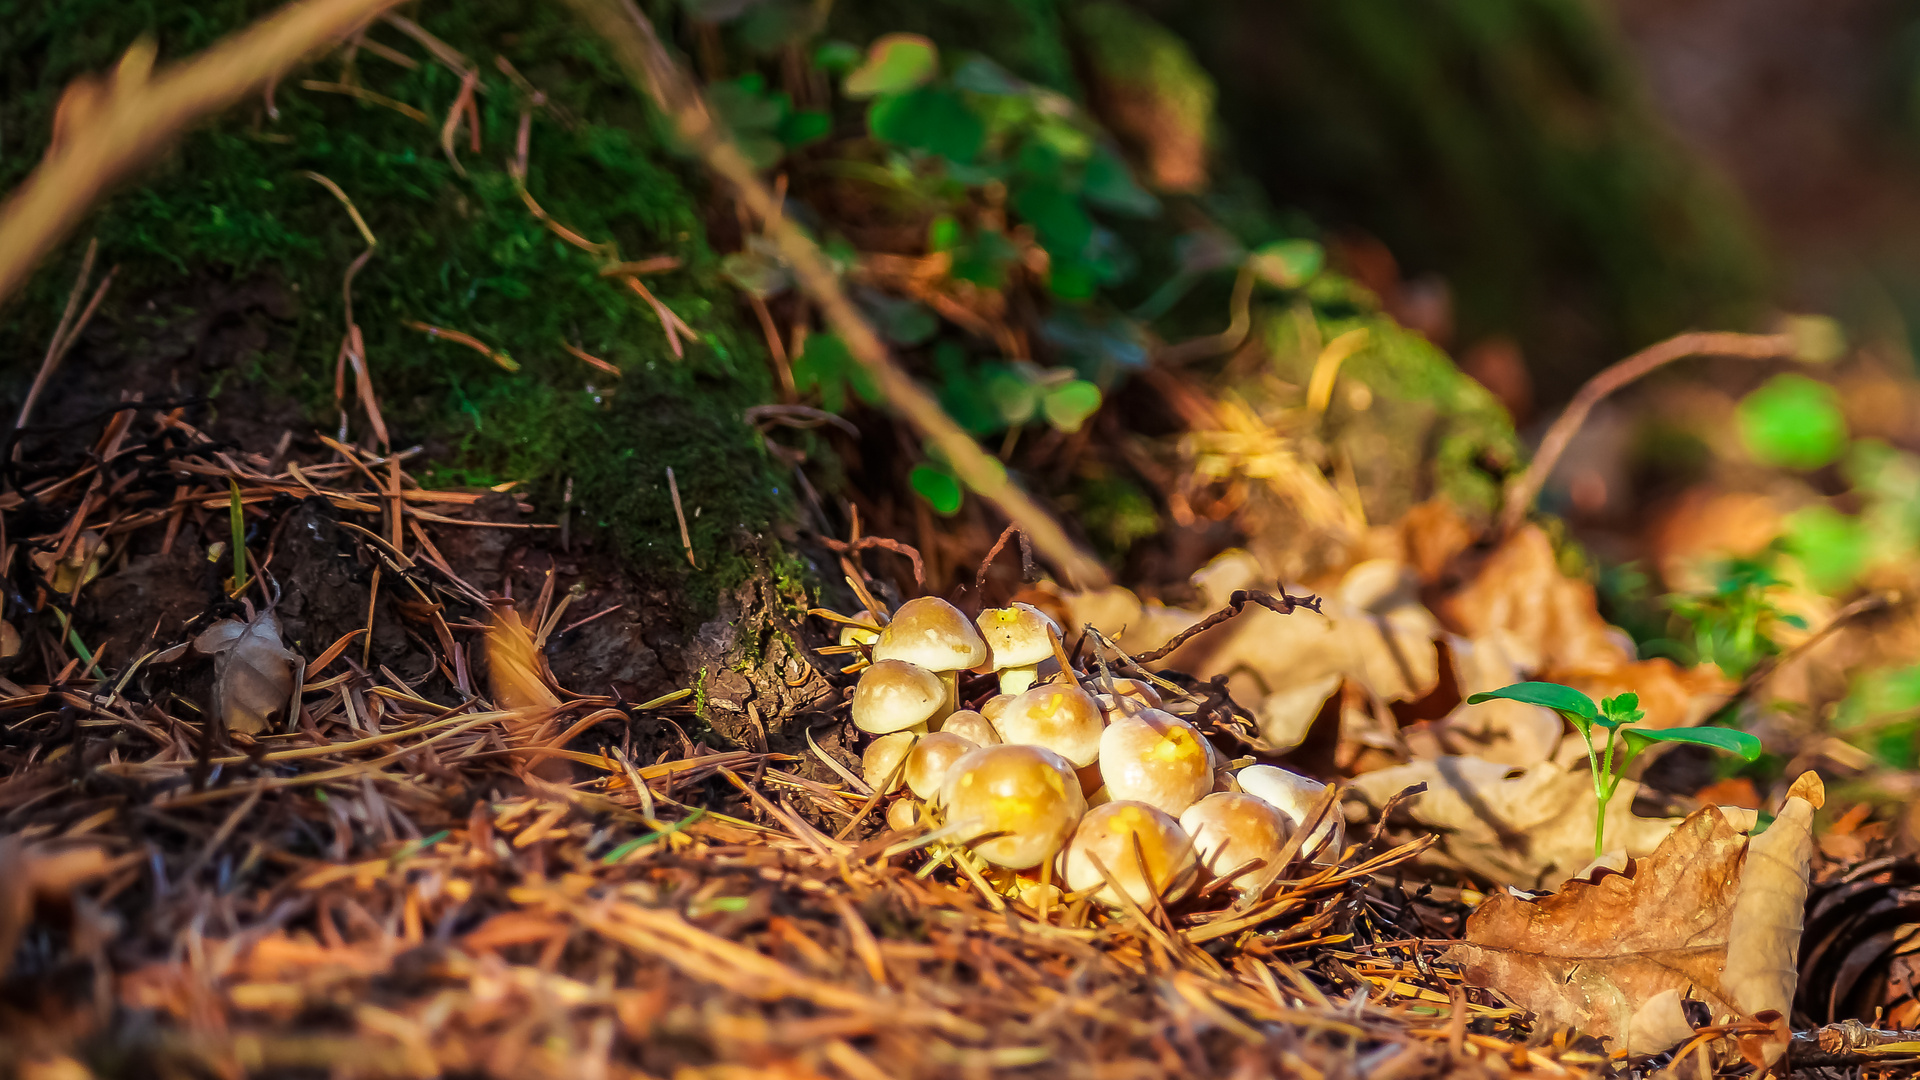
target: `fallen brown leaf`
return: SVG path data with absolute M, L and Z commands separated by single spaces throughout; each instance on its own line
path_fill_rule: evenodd
M 1704 807 L 1683 821 L 1648 858 L 1634 859 L 1627 873 L 1569 882 L 1556 894 L 1538 898 L 1499 894 L 1469 915 L 1463 940 L 1443 953 L 1472 982 L 1493 986 L 1520 1006 L 1534 1012 L 1543 1028 L 1570 1026 L 1639 1055 L 1665 1050 L 1686 1033 L 1678 1015 L 1682 998 L 1705 1002 L 1715 1023 L 1749 1019 L 1780 1020 L 1791 1001 L 1811 845 L 1808 823 L 1821 795 L 1818 778 L 1809 773 L 1796 784 L 1781 815 L 1765 833 L 1749 842 L 1716 807 Z M 1755 1049 L 1754 1055 L 1771 1061 L 1783 1044 Z
M 1436 606 L 1436 613 L 1464 635 L 1477 640 L 1496 636 L 1522 670 L 1537 673 L 1568 671 L 1601 672 L 1625 666 L 1631 661 L 1622 636 L 1598 615 L 1593 585 L 1564 575 L 1558 566 L 1551 541 L 1540 527 L 1529 525 L 1518 530 L 1482 562 L 1472 579 Z
M 305 659 L 283 647 L 278 619 L 269 610 L 244 621 L 234 618 L 222 619 L 195 638 L 194 645 L 199 652 L 216 656 L 214 691 L 214 714 L 222 719 L 229 730 L 251 735 L 266 729 L 271 717 L 297 707 L 297 691 Z

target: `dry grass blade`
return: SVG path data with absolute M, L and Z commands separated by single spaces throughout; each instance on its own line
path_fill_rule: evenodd
M 144 40 L 128 50 L 111 76 L 82 79 L 69 86 L 61 101 L 53 142 L 41 163 L 0 208 L 0 300 L 10 296 L 48 253 L 70 232 L 108 187 L 151 159 L 188 126 L 247 97 L 289 69 L 318 44 L 343 38 L 396 0 L 307 0 L 291 5 L 186 62 L 154 74 L 154 45 Z

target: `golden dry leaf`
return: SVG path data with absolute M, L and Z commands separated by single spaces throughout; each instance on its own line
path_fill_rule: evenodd
M 21 646 L 21 639 L 19 633 L 10 622 L 0 619 L 0 660 L 10 659 L 19 653 Z
M 193 640 L 196 650 L 216 657 L 213 710 L 229 730 L 251 735 L 266 729 L 275 713 L 292 717 L 298 706 L 298 690 L 305 665 L 304 657 L 283 647 L 278 620 L 269 610 L 245 621 L 233 618 L 220 620 Z
M 1811 843 L 1807 825 L 1819 795 L 1817 778 L 1802 777 L 1772 828 L 1750 842 L 1715 807 L 1704 807 L 1683 821 L 1648 858 L 1634 859 L 1627 873 L 1569 882 L 1555 895 L 1530 899 L 1511 894 L 1492 897 L 1469 916 L 1463 941 L 1447 949 L 1442 958 L 1458 964 L 1469 983 L 1488 985 L 1535 1014 L 1544 1027 L 1571 1026 L 1636 1054 L 1660 1053 L 1689 1033 L 1678 1012 L 1683 997 L 1706 1003 L 1716 1024 L 1736 1019 L 1779 1019 L 1791 1002 Z
M 103 539 L 99 532 L 85 531 L 76 538 L 63 558 L 56 559 L 51 551 L 33 553 L 31 559 L 55 592 L 63 595 L 70 594 L 78 586 L 92 580 L 100 571 L 100 551 Z
M 531 631 L 526 627 L 510 604 L 501 603 L 494 606 L 492 624 L 486 638 L 489 686 L 496 707 L 509 710 L 532 708 L 553 709 L 561 702 L 545 678 L 546 667 L 544 658 L 534 644 Z
M 1364 773 L 1354 778 L 1350 789 L 1377 809 L 1397 793 L 1414 784 L 1426 783 L 1427 791 L 1404 802 L 1401 807 L 1419 823 L 1442 833 L 1436 852 L 1495 882 L 1531 889 L 1556 886 L 1592 861 L 1597 805 L 1585 760 L 1572 769 L 1552 760 L 1523 768 L 1472 757 L 1447 756 Z M 1630 810 L 1638 784 L 1624 779 L 1607 809 L 1607 844 L 1635 857 L 1652 853 L 1673 828 L 1674 819 L 1641 818 Z
M 1540 675 L 1559 671 L 1602 672 L 1625 666 L 1631 660 L 1622 635 L 1598 616 L 1593 585 L 1561 574 L 1548 536 L 1536 526 L 1529 525 L 1515 532 L 1483 562 L 1471 580 L 1439 604 L 1436 612 L 1462 634 L 1473 639 L 1497 638 L 1520 669 Z

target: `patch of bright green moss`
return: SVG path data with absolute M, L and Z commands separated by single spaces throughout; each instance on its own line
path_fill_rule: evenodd
M 248 370 L 215 379 L 224 397 L 265 382 L 307 404 L 320 427 L 332 429 L 334 365 L 344 326 L 341 275 L 365 246 L 343 206 L 306 172 L 325 175 L 349 194 L 380 244 L 353 284 L 353 302 L 382 409 L 398 445 L 424 441 L 433 452 L 427 482 L 489 484 L 515 478 L 548 515 L 571 478 L 575 526 L 604 529 L 640 567 L 681 573 L 687 564 L 664 473 L 674 468 L 705 596 L 751 571 L 730 553 L 740 535 L 759 533 L 786 511 L 790 495 L 740 411 L 772 396 L 758 329 L 747 328 L 706 238 L 698 173 L 662 148 L 634 91 L 561 4 L 500 0 L 483 4 L 426 6 L 415 13 L 429 30 L 479 64 L 486 92 L 478 100 L 484 149 L 472 152 L 464 126 L 455 141 L 466 176 L 443 155 L 437 135 L 461 81 L 398 31 L 376 23 L 369 36 L 420 60 L 412 71 L 363 50 L 352 74 L 366 88 L 426 113 L 428 124 L 377 104 L 302 87 L 302 79 L 341 80 L 337 57 L 295 74 L 276 89 L 277 118 L 253 101 L 192 136 L 95 216 L 103 263 L 121 266 L 115 298 L 134 298 L 196 279 L 281 281 L 299 307 L 286 343 Z M 0 39 L 0 127 L 8 136 L 0 183 L 16 183 L 42 151 L 59 88 L 78 75 L 107 68 L 139 34 L 153 33 L 165 59 L 185 56 L 278 5 L 238 0 L 208 4 L 66 0 L 25 4 L 7 18 L 12 36 Z M 528 189 L 554 219 L 593 241 L 614 241 L 625 259 L 672 254 L 682 268 L 646 279 L 655 294 L 701 335 L 676 359 L 653 312 L 616 280 L 601 277 L 598 258 L 564 242 L 529 212 L 506 169 L 526 100 L 494 67 L 501 53 L 566 112 L 533 112 Z M 70 279 L 71 253 L 40 272 L 0 336 L 20 355 L 46 337 Z M 476 352 L 406 327 L 411 319 L 472 335 L 520 364 L 512 373 Z M 101 319 L 128 332 L 158 332 L 181 312 L 121 313 L 110 299 Z M 567 354 L 563 341 L 619 367 L 617 380 Z M 368 430 L 355 409 L 354 434 Z

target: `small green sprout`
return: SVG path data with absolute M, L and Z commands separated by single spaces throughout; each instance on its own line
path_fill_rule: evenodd
M 1506 699 L 1548 708 L 1560 714 L 1578 730 L 1585 741 L 1598 807 L 1595 841 L 1595 856 L 1604 854 L 1605 815 L 1608 805 L 1631 761 L 1654 743 L 1684 743 L 1710 747 L 1739 755 L 1749 763 L 1758 757 L 1762 746 L 1756 737 L 1745 732 L 1718 727 L 1647 729 L 1628 727 L 1644 718 L 1635 693 L 1625 693 L 1603 700 L 1597 707 L 1589 696 L 1569 687 L 1547 682 L 1524 682 L 1468 697 L 1468 705 L 1495 699 Z M 1606 730 L 1605 748 L 1595 748 L 1595 726 Z

